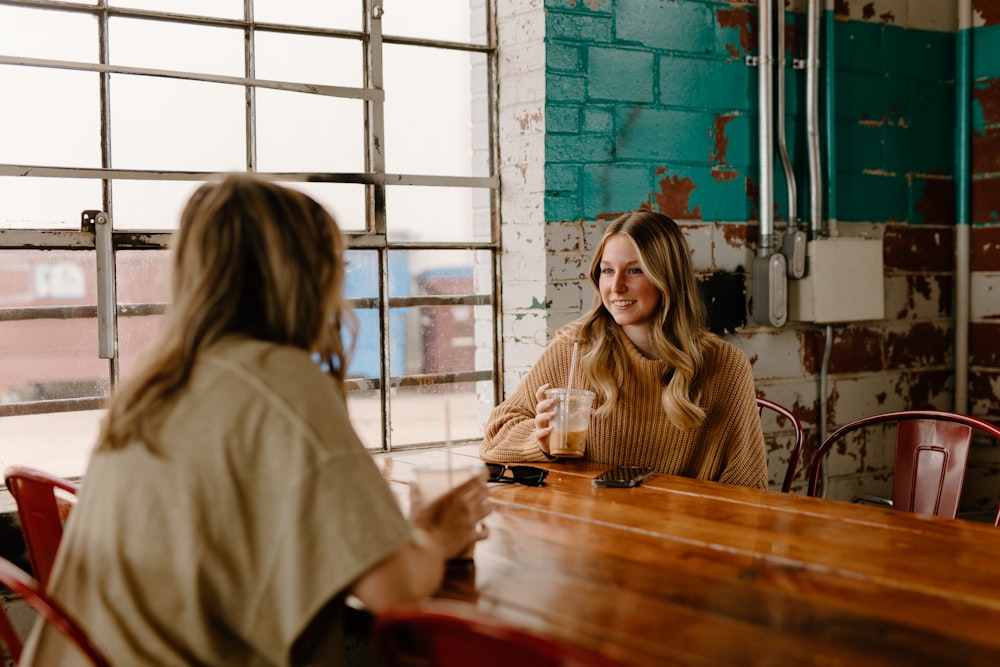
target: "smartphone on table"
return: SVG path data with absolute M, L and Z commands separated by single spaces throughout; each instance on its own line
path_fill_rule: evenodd
M 617 467 L 609 469 L 593 479 L 592 484 L 598 487 L 634 487 L 639 485 L 653 474 L 653 469 L 649 467 L 633 466 L 628 466 L 624 467 Z

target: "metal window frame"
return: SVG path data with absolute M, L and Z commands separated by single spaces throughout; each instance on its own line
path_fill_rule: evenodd
M 98 275 L 98 305 L 0 308 L 0 322 L 41 318 L 73 319 L 98 317 L 99 357 L 109 359 L 108 384 L 112 392 L 118 381 L 117 317 L 163 313 L 166 304 L 119 304 L 116 297 L 115 259 L 117 250 L 160 250 L 169 246 L 172 231 L 116 231 L 106 211 L 112 211 L 112 181 L 205 181 L 221 177 L 221 173 L 204 171 L 115 169 L 110 166 L 110 76 L 118 73 L 244 86 L 247 98 L 246 168 L 260 177 L 283 182 L 355 183 L 364 185 L 367 212 L 364 232 L 345 232 L 348 248 L 377 251 L 380 278 L 377 298 L 347 300 L 356 308 L 378 308 L 380 313 L 380 377 L 348 381 L 348 391 L 380 391 L 382 451 L 392 450 L 391 441 L 391 389 L 457 382 L 492 382 L 495 401 L 500 392 L 499 167 L 497 144 L 497 42 L 495 0 L 485 0 L 487 43 L 481 44 L 387 36 L 381 33 L 382 0 L 358 0 L 364 15 L 362 31 L 324 29 L 253 21 L 253 0 L 244 0 L 244 20 L 200 17 L 164 12 L 34 0 L 0 0 L 0 4 L 94 15 L 98 18 L 99 59 L 97 63 L 0 56 L 0 64 L 97 72 L 100 76 L 102 168 L 79 168 L 50 165 L 0 164 L 1 176 L 101 179 L 102 209 L 83 211 L 80 231 L 0 229 L 0 249 L 94 250 Z M 382 45 L 397 44 L 481 53 L 486 56 L 489 176 L 449 176 L 385 173 L 384 89 L 382 75 Z M 365 112 L 365 173 L 257 172 L 256 165 L 255 89 L 266 88 L 363 100 Z M 493 363 L 489 371 L 390 376 L 391 351 L 388 339 L 390 312 L 393 308 L 454 305 L 491 306 Z M 109 65 L 108 23 L 113 16 L 242 29 L 246 38 L 244 78 L 148 68 Z M 387 236 L 386 187 L 390 185 L 484 188 L 489 190 L 490 239 L 479 243 L 390 242 Z M 357 39 L 363 44 L 364 87 L 358 88 L 255 79 L 254 74 L 254 36 L 256 31 Z M 456 250 L 489 251 L 493 278 L 489 294 L 389 297 L 388 253 L 402 250 Z M 0 417 L 102 408 L 107 397 L 88 397 L 0 405 Z

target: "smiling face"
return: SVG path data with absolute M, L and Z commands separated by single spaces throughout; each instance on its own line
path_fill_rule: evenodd
M 631 333 L 639 330 L 648 331 L 652 324 L 661 300 L 660 292 L 655 285 L 645 274 L 640 264 L 638 253 L 631 239 L 623 234 L 615 234 L 607 238 L 601 256 L 599 267 L 599 291 L 604 306 L 618 324 L 625 329 L 630 338 L 637 340 Z

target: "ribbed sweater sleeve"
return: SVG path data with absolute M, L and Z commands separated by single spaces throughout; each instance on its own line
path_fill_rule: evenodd
M 643 465 L 652 467 L 659 472 L 760 488 L 767 488 L 766 456 L 750 363 L 740 350 L 715 336 L 707 336 L 704 344 L 705 368 L 698 402 L 707 414 L 702 426 L 680 430 L 668 420 L 661 401 L 661 379 L 666 369 L 665 362 L 647 359 L 622 335 L 628 367 L 615 408 L 608 415 L 592 415 L 584 459 L 610 465 Z M 534 434 L 535 390 L 547 381 L 554 386 L 565 386 L 572 353 L 572 343 L 558 336 L 549 346 L 515 392 L 491 412 L 480 452 L 484 460 L 507 462 L 552 460 L 541 451 Z M 578 369 L 574 386 L 594 389 Z

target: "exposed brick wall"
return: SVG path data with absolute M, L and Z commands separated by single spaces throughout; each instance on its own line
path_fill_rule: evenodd
M 543 192 L 531 191 L 531 233 L 505 237 L 505 265 L 513 269 L 516 287 L 505 277 L 505 352 L 505 384 L 509 392 L 541 351 L 547 332 L 577 317 L 594 298 L 584 274 L 606 221 L 620 213 L 643 205 L 673 216 L 686 231 L 698 272 L 745 274 L 755 255 L 757 239 L 757 72 L 744 61 L 757 48 L 756 2 L 579 0 L 511 1 L 531 16 L 533 36 L 542 22 L 545 64 L 540 98 L 532 97 L 533 111 L 544 109 L 544 119 L 520 124 L 537 151 L 540 130 L 544 154 Z M 837 187 L 834 202 L 840 236 L 867 235 L 884 239 L 885 321 L 838 324 L 831 328 L 827 430 L 864 415 L 896 408 L 951 408 L 953 398 L 954 170 L 956 3 L 952 0 L 877 0 L 835 3 Z M 978 166 L 973 197 L 975 210 L 971 410 L 984 416 L 999 415 L 1000 352 L 996 352 L 1000 260 L 993 259 L 991 222 L 1000 222 L 1000 205 L 988 204 L 993 189 L 987 181 L 999 172 L 990 156 L 1000 115 L 990 97 L 999 75 L 977 67 L 976 97 L 985 117 L 977 128 L 973 158 Z M 779 329 L 759 326 L 751 319 L 728 337 L 749 355 L 761 393 L 794 409 L 811 436 L 803 466 L 815 445 L 819 407 L 819 374 L 827 342 L 825 326 L 791 322 Z M 847 497 L 856 489 L 887 493 L 892 465 L 891 445 L 873 436 L 856 444 L 831 467 L 832 497 Z M 804 72 L 788 69 L 787 130 L 797 178 L 800 218 L 809 214 L 804 126 Z M 1000 48 L 996 11 L 978 8 L 975 62 L 1000 63 L 989 51 Z M 805 1 L 793 0 L 786 14 L 786 57 L 805 55 Z M 783 474 L 791 433 L 768 424 L 769 466 L 775 484 Z M 776 159 L 775 194 L 777 232 L 783 231 L 787 215 L 784 175 Z M 996 502 L 1000 492 L 994 484 L 994 497 L 969 500 L 978 506 Z M 532 169 L 539 155 L 526 151 Z M 527 145 L 519 134 L 512 149 Z

